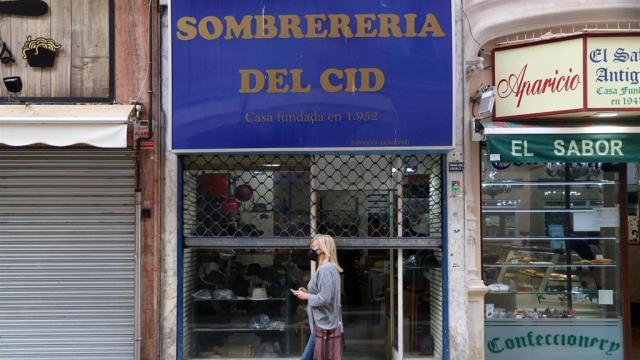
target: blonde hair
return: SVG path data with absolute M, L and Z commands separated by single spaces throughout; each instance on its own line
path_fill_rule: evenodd
M 318 234 L 312 238 L 311 243 L 316 242 L 318 246 L 325 254 L 327 258 L 328 262 L 332 263 L 336 267 L 339 272 L 344 272 L 338 262 L 337 255 L 337 251 L 334 239 L 329 235 L 322 234 Z

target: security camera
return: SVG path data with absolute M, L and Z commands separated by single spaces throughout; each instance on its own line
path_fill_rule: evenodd
M 9 102 L 15 102 L 26 103 L 20 99 L 19 94 L 22 91 L 23 85 L 21 78 L 18 76 L 13 76 L 11 77 L 4 77 L 3 82 L 6 88 L 9 93 Z
M 13 94 L 17 94 L 21 92 L 23 87 L 22 81 L 20 77 L 18 76 L 14 76 L 10 77 L 4 77 L 3 80 L 5 86 L 8 92 Z
M 484 68 L 484 58 L 479 56 L 471 59 L 465 60 L 466 69 L 466 73 L 469 74 L 475 72 L 479 72 L 483 70 Z

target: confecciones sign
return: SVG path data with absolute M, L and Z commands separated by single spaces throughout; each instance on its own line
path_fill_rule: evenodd
M 616 111 L 638 111 L 640 107 L 640 36 L 633 36 L 618 34 L 586 34 L 581 36 L 527 45 L 501 48 L 494 51 L 494 78 L 497 95 L 495 109 L 495 119 L 528 118 L 542 116 L 551 116 L 565 113 L 615 110 Z
M 336 151 L 390 149 L 447 149 L 453 146 L 453 34 L 451 1 L 411 0 L 403 1 L 285 0 L 239 1 L 217 0 L 171 0 L 172 66 L 172 149 L 177 150 L 297 151 L 327 150 Z

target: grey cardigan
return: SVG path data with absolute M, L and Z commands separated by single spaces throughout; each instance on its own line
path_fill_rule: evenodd
M 314 324 L 323 329 L 333 329 L 340 326 L 341 318 L 341 314 L 340 301 L 341 297 L 340 280 L 340 275 L 335 265 L 330 263 L 325 263 L 319 267 L 309 282 L 307 288 L 310 295 L 308 300 L 307 311 L 310 327 L 312 334 Z

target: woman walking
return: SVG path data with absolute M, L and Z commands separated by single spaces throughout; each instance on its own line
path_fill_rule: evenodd
M 309 259 L 317 263 L 318 267 L 308 284 L 308 289 L 302 288 L 292 291 L 295 296 L 302 300 L 308 300 L 307 310 L 311 331 L 311 335 L 301 359 L 306 360 L 341 360 L 342 354 L 342 326 L 340 298 L 341 298 L 340 273 L 342 269 L 338 263 L 336 246 L 333 238 L 328 235 L 317 235 L 312 238 Z

